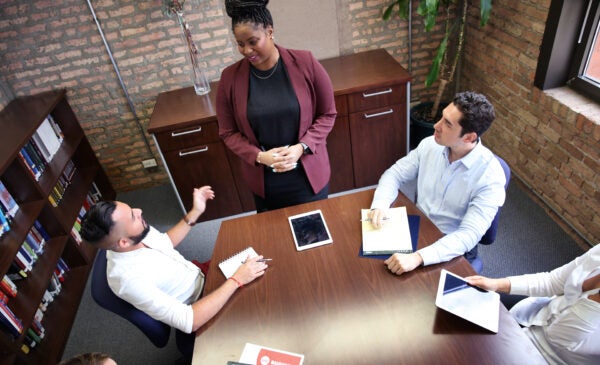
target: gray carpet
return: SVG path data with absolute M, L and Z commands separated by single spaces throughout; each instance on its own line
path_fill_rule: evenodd
M 479 251 L 484 263 L 483 274 L 488 276 L 495 277 L 550 270 L 570 261 L 584 251 L 523 191 L 519 185 L 512 181 L 509 187 L 506 202 L 502 210 L 496 242 L 490 246 L 481 246 Z M 68 358 L 79 353 L 97 351 L 109 353 L 120 365 L 157 365 L 174 364 L 180 356 L 173 337 L 165 348 L 155 348 L 141 332 L 128 322 L 98 306 L 91 298 L 88 281 L 63 357 Z M 168 229 L 180 219 L 182 214 L 171 186 L 160 187 L 119 194 L 118 199 L 136 207 L 142 208 L 146 220 L 161 231 Z M 216 220 L 197 224 L 178 248 L 187 259 L 196 259 L 202 262 L 210 259 L 221 221 Z

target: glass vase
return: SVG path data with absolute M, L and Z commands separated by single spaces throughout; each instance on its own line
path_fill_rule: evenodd
M 188 25 L 183 16 L 183 12 L 176 12 L 182 33 L 183 39 L 187 49 L 188 57 L 191 63 L 192 69 L 192 75 L 194 88 L 197 95 L 204 95 L 210 92 L 211 88 L 205 73 L 201 66 L 200 55 L 194 42 Z

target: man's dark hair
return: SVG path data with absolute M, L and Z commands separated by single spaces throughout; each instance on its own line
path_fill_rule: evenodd
M 495 118 L 495 111 L 493 106 L 484 95 L 469 91 L 456 94 L 453 100 L 453 104 L 462 112 L 463 116 L 459 122 L 462 128 L 462 135 L 473 132 L 479 137 L 488 130 Z
M 273 26 L 273 22 L 271 14 L 267 7 L 269 0 L 250 0 L 246 1 L 242 0 L 226 0 L 225 2 L 226 12 L 232 20 L 232 30 L 237 24 L 248 23 L 259 24 L 266 28 L 269 26 Z
M 101 243 L 109 234 L 114 224 L 112 217 L 112 215 L 116 208 L 116 203 L 113 201 L 101 201 L 92 206 L 85 215 L 82 220 L 80 234 L 82 238 L 90 244 L 97 245 Z

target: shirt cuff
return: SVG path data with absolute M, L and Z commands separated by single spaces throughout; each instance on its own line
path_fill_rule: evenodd
M 431 246 L 428 246 L 417 251 L 422 258 L 423 260 L 423 266 L 427 266 L 441 262 L 438 254 L 435 248 Z
M 523 295 L 528 295 L 529 287 L 526 279 L 522 277 L 516 276 L 512 276 L 508 278 L 511 284 L 510 294 Z

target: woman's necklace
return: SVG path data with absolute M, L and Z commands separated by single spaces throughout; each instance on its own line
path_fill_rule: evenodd
M 278 67 L 279 62 L 279 58 L 276 64 L 273 68 L 271 72 L 268 75 L 264 76 L 260 76 L 253 71 L 251 69 L 251 73 L 256 77 L 263 80 L 269 79 L 276 71 Z

